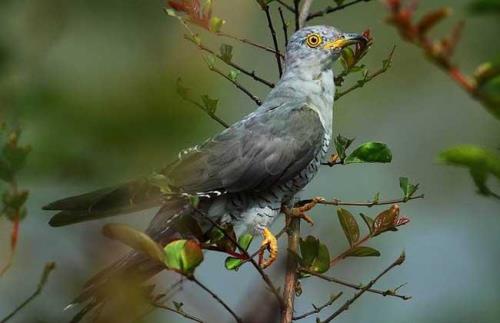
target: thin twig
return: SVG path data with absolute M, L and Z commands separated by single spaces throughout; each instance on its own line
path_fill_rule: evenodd
M 328 302 L 327 302 L 323 305 L 318 307 L 314 305 L 313 306 L 314 309 L 310 311 L 300 315 L 296 316 L 293 317 L 294 322 L 295 321 L 303 319 L 315 314 L 319 314 L 322 310 L 332 305 L 336 300 L 340 298 L 343 294 L 344 293 L 340 292 L 337 295 L 331 296 Z
M 221 298 L 202 283 L 195 277 L 191 276 L 187 278 L 192 281 L 208 293 L 218 302 L 233 316 L 236 322 L 241 323 L 242 323 L 242 320 Z
M 325 200 L 321 200 L 317 201 L 317 204 L 325 205 L 342 206 L 351 206 L 370 207 L 384 205 L 389 205 L 401 203 L 406 203 L 412 200 L 424 198 L 424 193 L 420 195 L 412 196 L 408 198 L 403 198 L 388 200 L 381 201 L 375 200 L 364 202 L 345 202 L 337 199 L 329 200 L 330 201 Z M 314 199 L 310 199 L 306 200 L 303 200 L 298 203 L 302 205 L 304 204 L 311 203 Z
M 329 6 L 322 10 L 312 13 L 307 16 L 306 21 L 309 21 L 315 18 L 319 17 L 338 11 L 354 5 L 361 2 L 368 2 L 372 0 L 354 0 L 352 1 L 341 5 L 337 5 L 336 7 Z
M 360 297 L 367 291 L 382 277 L 395 267 L 403 264 L 405 260 L 405 256 L 404 251 L 393 263 L 372 280 L 368 284 L 362 288 L 355 294 L 354 294 L 352 298 L 348 300 L 335 312 L 323 321 L 318 320 L 318 323 L 328 323 L 335 319 L 338 316 L 345 311 Z
M 282 26 L 282 27 L 285 43 L 284 45 L 285 51 L 288 44 L 288 24 L 287 24 L 284 16 L 283 11 L 281 7 L 278 8 Z
M 300 0 L 294 0 L 294 11 L 295 25 L 295 29 L 296 31 L 300 29 L 299 14 L 300 14 L 299 10 Z
M 204 219 L 208 220 L 211 224 L 223 233 L 227 239 L 228 239 L 236 246 L 246 259 L 251 263 L 261 276 L 264 281 L 268 287 L 275 296 L 281 308 L 283 305 L 283 301 L 277 289 L 274 285 L 269 277 L 253 258 L 249 254 L 238 242 L 238 241 L 228 234 L 226 232 L 216 221 L 209 217 L 203 212 L 197 208 L 194 208 L 194 211 Z
M 230 125 L 219 117 L 214 113 L 209 112 L 205 107 L 198 102 L 192 99 L 188 98 L 182 98 L 186 101 L 193 104 L 194 105 L 203 111 L 211 118 L 217 122 L 221 125 L 226 128 L 228 128 Z
M 214 51 L 200 43 L 198 43 L 193 39 L 190 37 L 185 36 L 185 38 L 194 44 L 201 50 L 209 53 L 216 57 L 223 62 L 228 65 L 259 82 L 271 88 L 272 88 L 276 85 L 275 84 L 262 78 L 257 75 L 256 75 L 255 71 L 250 71 L 231 61 L 225 60 L 222 56 L 221 54 L 218 54 Z
M 295 14 L 296 10 L 291 6 L 284 1 L 280 0 L 275 1 L 277 2 L 283 6 L 284 7 L 291 12 Z
M 363 287 L 361 285 L 357 285 L 343 280 L 338 279 L 334 277 L 328 276 L 321 274 L 302 268 L 300 271 L 309 275 L 317 277 L 324 280 L 344 286 L 352 288 L 360 291 Z M 369 289 L 366 291 L 384 296 L 390 296 L 399 298 L 404 300 L 408 300 L 412 298 L 411 296 L 400 295 L 396 293 L 396 289 L 381 290 L 375 289 Z
M 262 9 L 264 10 L 268 24 L 268 26 L 272 38 L 275 51 L 275 55 L 278 68 L 279 75 L 281 78 L 282 72 L 282 66 L 281 57 L 279 53 L 279 49 L 278 44 L 276 33 L 268 5 L 264 5 Z
M 183 316 L 183 317 L 196 322 L 203 323 L 204 323 L 204 321 L 194 316 L 184 312 L 185 311 L 175 309 L 165 305 L 159 303 L 153 302 L 155 303 L 151 303 L 151 304 L 153 307 L 163 309 L 177 314 Z
M 364 86 L 364 85 L 372 80 L 378 76 L 384 73 L 390 68 L 393 57 L 395 51 L 395 47 L 394 46 L 386 60 L 386 61 L 380 69 L 373 73 L 369 73 L 363 78 L 365 79 L 360 80 L 354 85 L 344 91 L 338 91 L 335 95 L 335 101 L 355 90 Z
M 209 69 L 214 72 L 218 74 L 233 84 L 233 85 L 244 93 L 254 101 L 258 106 L 262 105 L 262 101 L 256 96 L 253 94 L 239 82 L 233 79 L 212 65 L 208 65 Z
M 288 227 L 287 225 L 288 243 L 288 251 L 286 267 L 285 279 L 283 297 L 285 304 L 281 311 L 281 323 L 289 323 L 293 321 L 294 307 L 294 302 L 296 293 L 297 275 L 298 262 L 297 258 L 300 236 L 300 218 L 291 216 L 288 212 L 286 212 Z
M 55 263 L 53 262 L 49 262 L 47 263 L 46 263 L 38 284 L 36 289 L 33 294 L 29 297 L 23 302 L 12 312 L 3 319 L 0 322 L 0 323 L 4 323 L 6 322 L 13 317 L 26 306 L 38 296 L 42 291 L 44 287 L 48 280 L 50 274 L 55 268 Z
M 217 35 L 235 40 L 264 50 L 279 56 L 284 57 L 284 55 L 278 51 L 272 48 L 256 43 L 248 39 L 242 38 L 239 37 L 231 34 L 228 34 L 224 32 L 218 32 Z

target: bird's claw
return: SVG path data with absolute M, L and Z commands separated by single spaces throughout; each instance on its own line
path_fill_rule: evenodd
M 277 258 L 278 252 L 278 247 L 277 240 L 273 233 L 267 228 L 265 228 L 262 233 L 263 237 L 259 254 L 259 264 L 262 268 L 266 268 L 270 266 Z M 269 251 L 269 258 L 264 259 L 264 254 L 266 250 Z
M 321 197 L 315 197 L 309 202 L 299 207 L 293 208 L 291 210 L 290 215 L 293 217 L 301 219 L 314 226 L 314 222 L 310 216 L 305 213 L 309 211 L 314 208 L 317 204 L 325 201 L 325 199 Z

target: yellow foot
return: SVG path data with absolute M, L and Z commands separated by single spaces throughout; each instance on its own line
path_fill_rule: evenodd
M 278 254 L 278 246 L 276 237 L 273 234 L 267 227 L 263 231 L 263 239 L 260 250 L 259 255 L 259 264 L 262 268 L 266 268 L 270 266 L 277 258 Z M 264 260 L 264 253 L 267 249 L 269 252 L 269 258 Z
M 314 208 L 317 204 L 325 201 L 325 199 L 321 197 L 315 197 L 309 202 L 303 205 L 303 206 L 292 208 L 289 213 L 292 217 L 295 217 L 303 220 L 312 225 L 314 225 L 314 222 L 310 216 L 305 213 L 305 212 L 309 211 Z

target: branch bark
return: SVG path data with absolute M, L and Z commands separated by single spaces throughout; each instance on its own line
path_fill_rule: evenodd
M 297 282 L 297 276 L 298 264 L 296 256 L 298 253 L 300 234 L 300 219 L 287 214 L 288 226 L 287 225 L 288 245 L 288 252 L 283 297 L 285 305 L 281 312 L 281 323 L 291 323 L 293 319 L 295 294 L 295 289 Z

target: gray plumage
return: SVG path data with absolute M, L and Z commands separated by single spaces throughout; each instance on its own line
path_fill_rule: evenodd
M 241 232 L 259 233 L 277 217 L 282 204 L 287 203 L 312 180 L 328 151 L 332 132 L 333 106 L 335 88 L 332 64 L 339 56 L 344 46 L 361 39 L 359 35 L 344 34 L 330 26 L 315 26 L 301 29 L 293 35 L 287 47 L 284 72 L 282 77 L 259 108 L 244 118 L 202 144 L 182 152 L 177 160 L 161 171 L 168 179 L 171 189 L 179 193 L 199 194 L 201 210 L 218 221 L 232 223 Z M 66 199 L 49 204 L 45 209 L 62 210 L 51 219 L 51 225 L 58 226 L 148 208 L 162 203 L 162 196 L 158 189 L 147 182 L 138 180 L 122 186 Z M 145 231 L 162 245 L 171 240 L 173 235 L 171 227 L 180 216 L 189 216 L 193 211 L 190 205 L 175 199 L 166 202 Z M 145 278 L 152 275 L 162 268 L 150 263 L 144 256 L 132 252 L 88 283 L 78 302 L 91 299 L 97 287 L 105 281 L 109 273 L 132 270 L 142 265 Z M 340 39 L 348 39 L 342 46 L 328 46 Z M 316 35 L 320 44 L 312 43 L 311 35 Z

